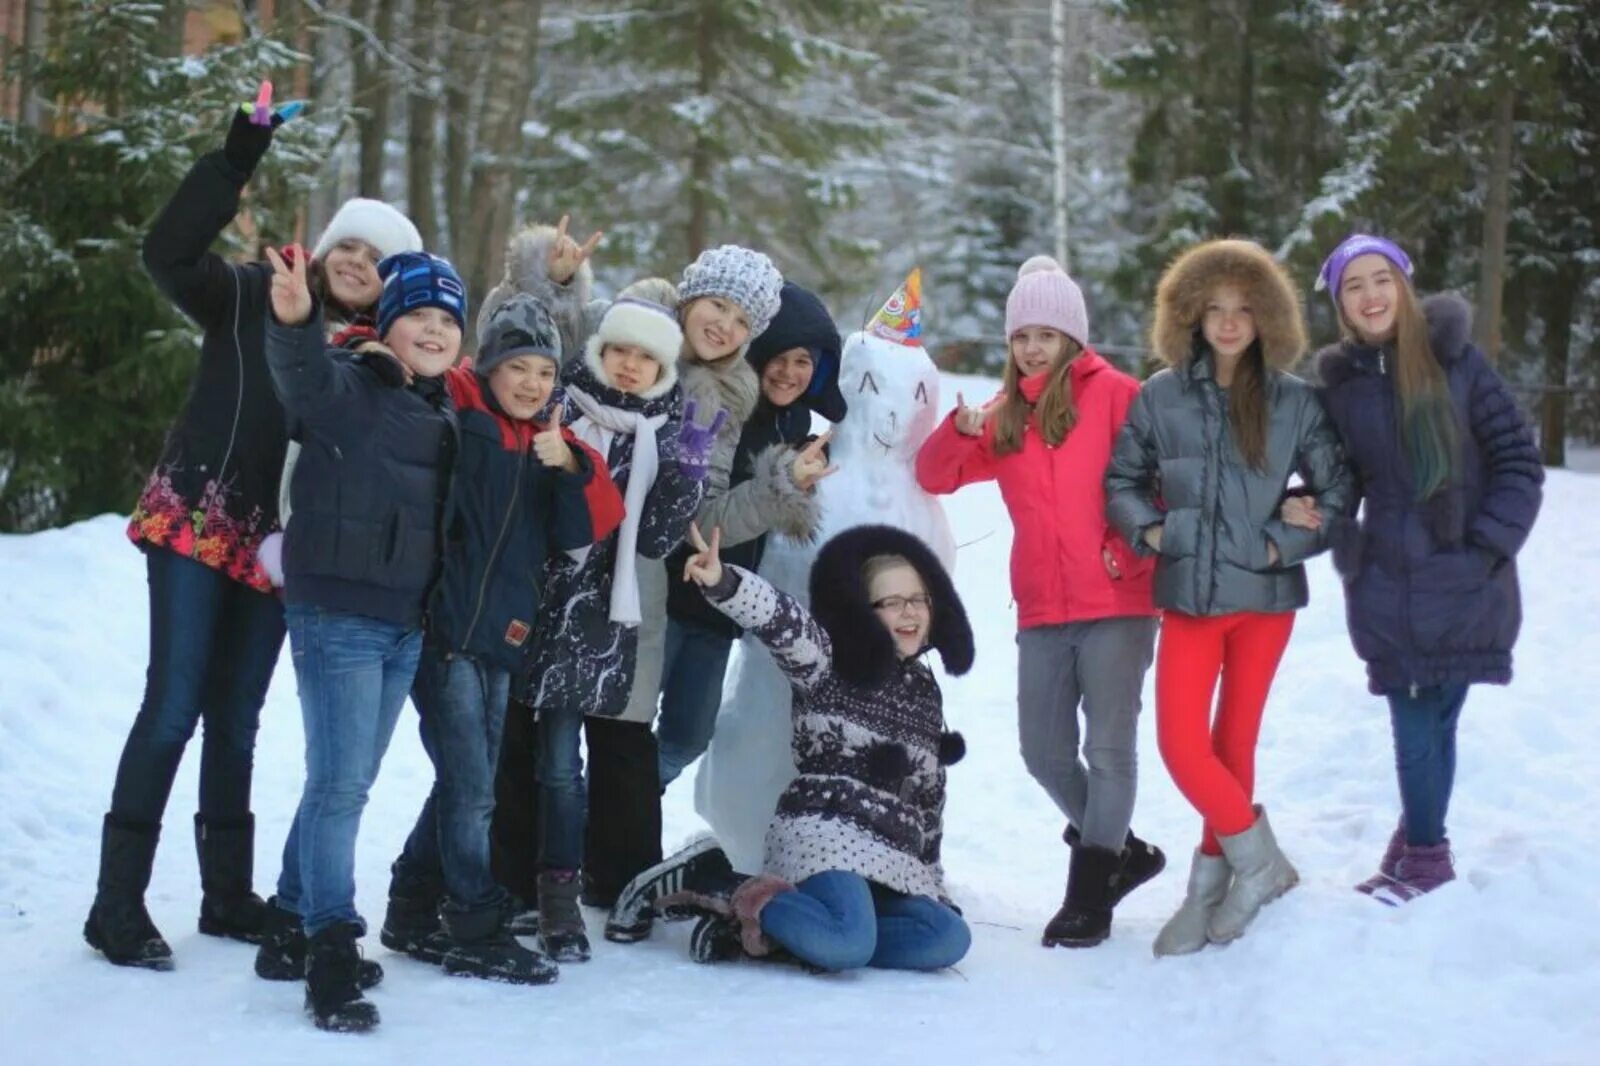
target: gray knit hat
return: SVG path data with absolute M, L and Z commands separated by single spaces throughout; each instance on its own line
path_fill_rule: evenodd
M 479 351 L 473 367 L 480 375 L 487 376 L 497 365 L 516 356 L 535 355 L 550 359 L 559 367 L 562 359 L 562 344 L 559 330 L 546 308 L 529 294 L 517 293 L 503 302 L 482 325 L 479 338 Z
M 696 260 L 685 269 L 678 291 L 679 311 L 696 299 L 709 296 L 720 296 L 738 305 L 747 315 L 752 340 L 763 333 L 779 309 L 783 277 L 775 265 L 765 254 L 735 245 L 725 245 L 703 251 Z

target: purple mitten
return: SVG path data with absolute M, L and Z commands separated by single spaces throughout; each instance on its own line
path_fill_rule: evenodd
M 699 426 L 695 420 L 697 409 L 695 402 L 691 400 L 685 405 L 682 422 L 677 438 L 676 461 L 686 476 L 697 481 L 704 481 L 709 474 L 710 458 L 719 434 L 729 418 L 729 411 L 720 408 L 708 427 Z

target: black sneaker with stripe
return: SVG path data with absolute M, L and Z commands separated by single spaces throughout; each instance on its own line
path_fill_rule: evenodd
M 656 904 L 661 899 L 685 894 L 719 898 L 729 896 L 742 879 L 733 870 L 724 852 L 712 837 L 704 836 L 635 877 L 622 891 L 607 920 L 605 938 L 615 942 L 635 942 L 649 936 L 654 919 L 683 920 L 705 912 L 702 908 L 691 905 L 659 909 Z

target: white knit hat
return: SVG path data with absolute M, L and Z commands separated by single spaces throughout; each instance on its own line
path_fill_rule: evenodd
M 607 380 L 601 363 L 601 351 L 608 344 L 634 345 L 642 349 L 660 364 L 661 372 L 656 382 L 640 395 L 647 400 L 665 395 L 677 381 L 676 367 L 683 344 L 683 336 L 675 314 L 671 309 L 643 299 L 625 297 L 617 300 L 608 308 L 597 330 L 586 345 L 585 359 L 590 371 L 602 382 Z
M 720 296 L 738 305 L 747 315 L 751 341 L 763 333 L 779 310 L 783 277 L 772 261 L 765 254 L 735 245 L 724 245 L 703 251 L 684 271 L 678 292 L 678 307 L 680 311 L 695 299 L 710 296 Z
M 371 243 L 378 251 L 382 259 L 404 252 L 423 252 L 423 241 L 415 225 L 399 210 L 381 201 L 358 197 L 346 201 L 337 211 L 319 238 L 312 252 L 312 259 L 321 260 L 341 240 L 352 238 Z

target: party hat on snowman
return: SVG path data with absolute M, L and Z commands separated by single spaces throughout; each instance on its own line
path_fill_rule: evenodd
M 921 347 L 922 317 L 921 268 L 916 267 L 867 324 L 864 330 L 867 334 L 909 347 Z

